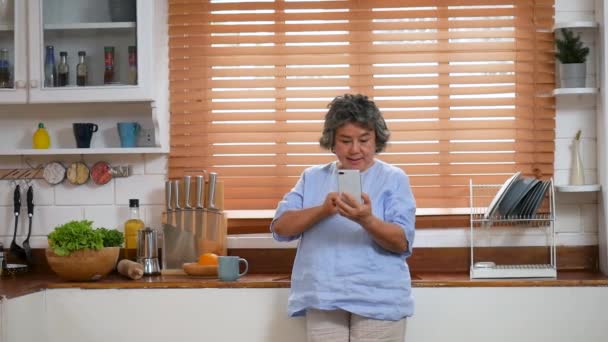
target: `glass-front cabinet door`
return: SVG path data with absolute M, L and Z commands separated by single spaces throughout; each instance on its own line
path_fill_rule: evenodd
M 152 47 L 153 3 L 142 0 L 28 0 L 29 36 L 29 103 L 63 102 L 138 101 L 152 100 L 151 83 L 151 61 Z
M 26 30 L 26 1 L 14 0 L 0 0 L 0 102 L 5 103 L 24 103 L 27 99 L 27 91 L 26 87 L 27 83 Z

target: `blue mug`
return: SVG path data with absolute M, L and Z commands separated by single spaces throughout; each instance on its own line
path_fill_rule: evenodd
M 121 147 L 136 147 L 137 138 L 141 129 L 140 123 L 135 122 L 117 122 L 117 127 L 120 139 Z
M 218 278 L 222 281 L 234 281 L 248 272 L 248 262 L 244 259 L 237 256 L 219 256 L 218 267 Z M 245 268 L 243 272 L 239 272 L 239 268 L 240 262 L 244 264 Z

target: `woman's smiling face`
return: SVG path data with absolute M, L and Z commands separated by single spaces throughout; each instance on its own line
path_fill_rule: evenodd
M 364 127 L 354 123 L 346 123 L 335 130 L 335 141 L 333 151 L 337 157 L 340 163 L 339 168 L 346 169 L 356 169 L 362 171 L 366 170 L 373 165 L 376 146 L 375 131 Z

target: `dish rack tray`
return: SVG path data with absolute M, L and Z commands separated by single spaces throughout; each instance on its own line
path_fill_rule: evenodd
M 555 194 L 553 180 L 551 179 L 547 190 L 543 196 L 540 206 L 535 214 L 526 216 L 518 215 L 505 216 L 495 215 L 489 216 L 485 213 L 492 209 L 487 206 L 501 188 L 502 184 L 475 184 L 470 179 L 470 279 L 510 278 L 557 278 L 555 227 Z M 509 263 L 509 253 L 513 252 L 514 246 L 522 247 L 522 241 L 527 242 L 523 247 L 539 247 L 541 260 L 535 259 L 529 263 Z M 495 251 L 506 250 L 505 255 L 497 260 L 491 260 L 483 259 L 484 253 L 479 251 L 485 247 L 490 247 Z M 491 255 L 500 255 L 500 253 L 494 253 Z M 521 260 L 526 258 L 516 258 Z

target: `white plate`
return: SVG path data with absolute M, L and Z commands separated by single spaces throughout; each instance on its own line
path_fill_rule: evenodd
M 505 181 L 505 182 L 502 186 L 498 191 L 490 204 L 487 209 L 484 215 L 484 219 L 488 219 L 494 216 L 500 202 L 504 196 L 506 192 L 515 182 L 520 176 L 521 172 L 516 172 L 515 174 Z

